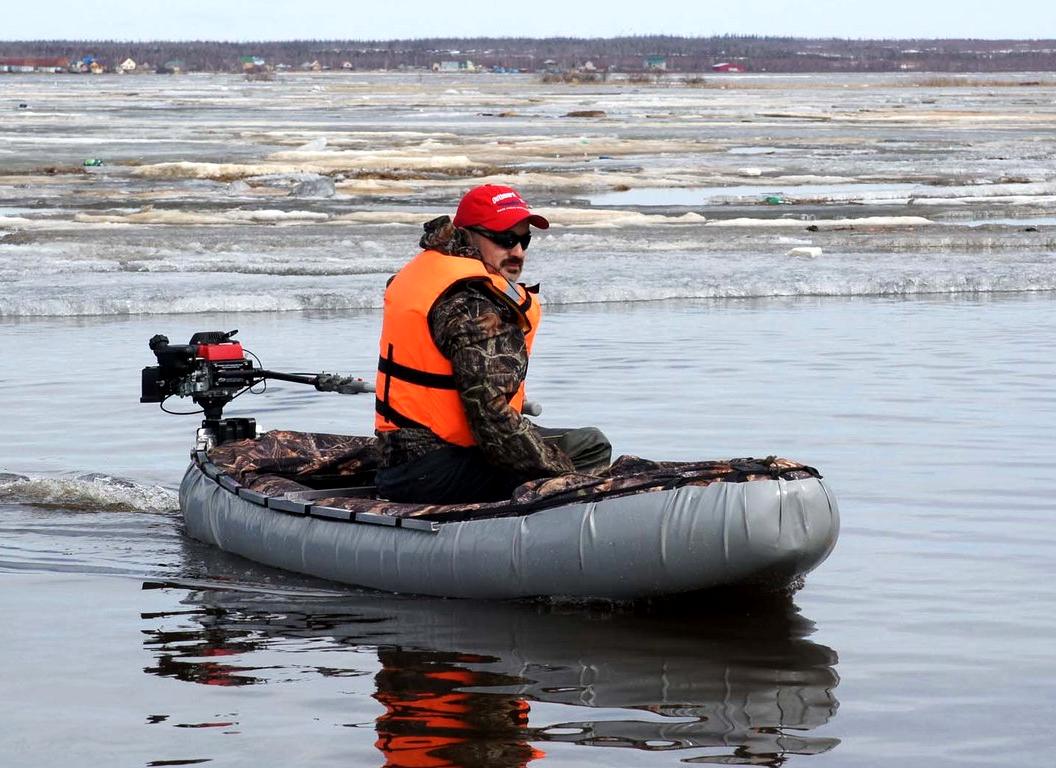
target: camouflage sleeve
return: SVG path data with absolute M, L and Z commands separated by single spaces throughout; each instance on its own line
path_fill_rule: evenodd
M 476 288 L 469 286 L 444 297 L 435 305 L 429 316 L 431 333 L 439 349 L 452 363 L 454 378 L 474 437 L 491 462 L 531 477 L 551 476 L 574 470 L 571 461 L 558 447 L 546 443 L 532 425 L 508 404 L 527 372 L 528 359 L 524 336 L 510 310 L 502 308 Z

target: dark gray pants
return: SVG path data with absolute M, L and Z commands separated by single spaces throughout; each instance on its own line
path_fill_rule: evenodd
M 608 467 L 611 462 L 611 444 L 602 432 L 594 427 L 586 427 L 570 429 L 541 427 L 536 425 L 536 429 L 548 443 L 556 444 L 564 453 L 570 457 L 577 471 L 586 472 L 596 472 Z
M 451 446 L 430 452 L 416 460 L 394 467 L 379 470 L 375 478 L 379 496 L 396 502 L 450 504 L 507 500 L 518 485 L 532 479 L 495 466 L 488 462 L 479 448 Z M 592 427 L 569 429 L 536 427 L 546 441 L 555 444 L 570 457 L 578 471 L 596 472 L 608 467 L 611 457 L 611 445 L 600 430 Z

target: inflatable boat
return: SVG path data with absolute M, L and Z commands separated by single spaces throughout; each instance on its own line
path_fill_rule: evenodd
M 632 600 L 682 594 L 723 587 L 743 587 L 765 591 L 791 591 L 801 586 L 803 577 L 829 555 L 838 536 L 839 518 L 836 500 L 815 469 L 780 458 L 696 462 L 657 462 L 624 455 L 602 476 L 571 474 L 521 485 L 508 501 L 457 505 L 402 504 L 376 498 L 371 480 L 377 464 L 373 438 L 280 431 L 256 437 L 228 441 L 209 450 L 195 449 L 180 488 L 180 503 L 188 535 L 259 563 L 352 585 L 393 592 L 464 598 L 493 599 L 556 597 Z
M 840 527 L 836 502 L 816 469 L 780 458 L 693 462 L 657 462 L 624 455 L 599 475 L 574 473 L 524 483 L 501 502 L 449 505 L 401 504 L 378 498 L 373 483 L 378 463 L 374 438 L 284 431 L 258 432 L 254 418 L 223 418 L 223 407 L 261 381 L 276 380 L 310 385 L 321 391 L 355 394 L 374 390 L 363 379 L 332 374 L 290 374 L 262 369 L 233 338 L 237 331 L 196 332 L 187 345 L 175 345 L 159 334 L 148 343 L 159 364 L 143 368 L 141 402 L 161 404 L 173 396 L 192 398 L 205 415 L 180 491 L 180 505 L 190 536 L 262 564 L 358 586 L 419 595 L 491 599 L 559 597 L 631 600 L 684 594 L 723 587 L 747 587 L 769 591 L 792 591 L 832 550 Z

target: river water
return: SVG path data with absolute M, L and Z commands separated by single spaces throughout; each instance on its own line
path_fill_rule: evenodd
M 943 91 L 885 78 L 753 80 L 740 91 L 610 85 L 595 92 L 484 77 L 440 80 L 445 99 L 425 100 L 417 76 L 331 76 L 248 84 L 230 77 L 3 78 L 3 112 L 0 194 L 0 403 L 0 684 L 7 706 L 0 736 L 5 765 L 574 765 L 1015 766 L 1046 763 L 1056 702 L 1056 548 L 1052 495 L 1056 314 L 1050 191 L 1056 172 L 1040 129 L 1054 113 L 1051 85 Z M 526 164 L 512 179 L 543 202 L 556 227 L 533 242 L 525 272 L 549 300 L 529 379 L 529 397 L 543 404 L 542 424 L 602 426 L 620 453 L 675 459 L 781 454 L 818 467 L 840 500 L 843 528 L 835 551 L 791 600 L 694 599 L 649 607 L 543 602 L 493 604 L 378 594 L 274 571 L 219 552 L 183 536 L 174 496 L 197 421 L 138 404 L 139 368 L 153 362 L 145 341 L 157 332 L 183 342 L 195 330 L 234 329 L 268 368 L 372 374 L 383 279 L 413 252 L 417 223 L 457 201 L 465 162 L 499 166 L 507 155 Z M 228 408 L 272 428 L 363 433 L 370 429 L 373 402 L 274 383 Z M 775 206 L 713 200 L 700 208 L 646 200 L 627 206 L 589 199 L 630 179 L 643 189 L 739 186 L 839 189 L 839 200 Z M 930 202 L 894 201 L 874 185 L 910 185 Z M 607 118 L 586 124 L 561 115 L 599 103 Z M 784 255 L 799 244 L 823 248 L 815 259 Z M 389 158 L 382 173 L 357 146 Z M 77 172 L 88 150 L 106 164 Z M 65 130 L 80 115 L 84 134 Z

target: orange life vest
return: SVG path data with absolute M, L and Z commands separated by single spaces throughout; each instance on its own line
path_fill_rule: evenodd
M 477 282 L 489 288 L 496 298 L 516 310 L 529 355 L 541 314 L 540 304 L 523 285 L 510 282 L 503 276 L 489 273 L 480 260 L 427 250 L 420 253 L 396 274 L 385 292 L 383 322 L 379 350 L 379 367 L 376 382 L 376 430 L 384 432 L 406 427 L 426 428 L 447 442 L 466 447 L 474 445 L 475 441 L 454 383 L 452 365 L 433 342 L 427 317 L 436 302 L 456 282 Z M 524 381 L 510 399 L 510 406 L 520 413 L 524 398 Z

